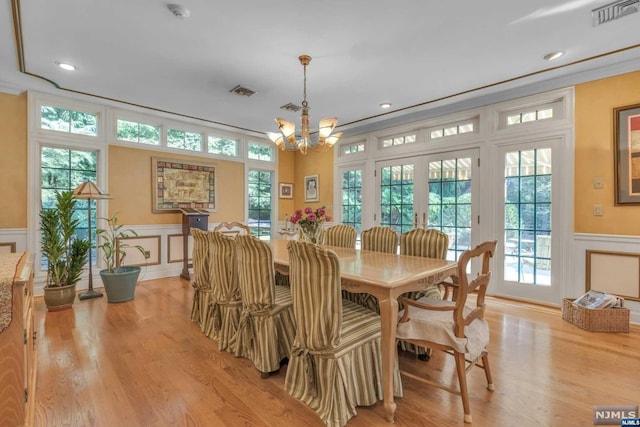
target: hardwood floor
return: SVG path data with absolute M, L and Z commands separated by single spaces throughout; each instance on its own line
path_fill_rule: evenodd
M 108 305 L 105 298 L 75 302 L 73 310 L 47 313 L 41 298 L 36 303 L 36 326 L 39 338 L 35 426 L 323 426 L 314 412 L 284 392 L 285 367 L 264 381 L 248 361 L 217 350 L 217 344 L 203 335 L 189 320 L 193 292 L 188 282 L 177 277 L 139 283 L 134 301 Z M 588 333 L 563 321 L 559 310 L 491 299 L 487 316 L 491 327 L 490 359 L 496 390 L 488 392 L 482 369 L 475 368 L 468 375 L 474 426 L 593 426 L 593 405 L 638 405 L 640 401 L 640 384 L 638 380 L 640 347 L 640 328 L 633 326 L 629 334 Z M 397 399 L 396 426 L 464 426 L 462 407 L 459 397 L 404 377 L 404 398 Z M 453 357 L 436 352 L 429 362 L 421 362 L 408 354 L 400 354 L 400 365 L 446 380 L 455 380 Z M 371 407 L 360 407 L 348 426 L 385 426 L 383 406 L 379 403 Z

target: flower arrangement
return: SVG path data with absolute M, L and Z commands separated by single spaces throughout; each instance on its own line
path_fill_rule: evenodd
M 322 224 L 326 221 L 331 221 L 331 217 L 326 214 L 326 208 L 323 206 L 314 211 L 311 207 L 307 207 L 303 210 L 297 209 L 290 219 L 290 223 L 299 225 L 301 240 L 305 240 L 313 243 L 317 243 L 319 233 L 322 228 Z

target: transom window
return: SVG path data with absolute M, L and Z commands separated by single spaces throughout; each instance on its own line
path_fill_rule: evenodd
M 430 131 L 430 139 L 436 139 L 456 135 L 472 132 L 474 131 L 474 122 L 468 122 L 468 123 L 449 125 L 443 127 L 439 127 Z
M 365 150 L 365 144 L 363 143 L 353 143 L 355 144 L 351 144 L 344 146 L 343 145 L 342 152 L 346 155 L 353 154 L 366 151 Z
M 267 161 L 275 161 L 275 157 L 272 145 L 268 144 L 253 142 L 248 142 L 248 159 Z
M 155 126 L 142 123 L 134 122 L 123 120 L 117 120 L 117 139 L 119 140 L 139 143 L 153 145 L 160 145 L 161 141 L 160 126 Z
M 543 109 L 538 109 L 530 111 L 522 112 L 511 114 L 507 116 L 507 125 L 509 126 L 529 122 L 553 118 L 553 108 L 545 108 Z
M 176 148 L 188 150 L 193 151 L 202 151 L 202 133 L 189 132 L 181 130 L 175 129 L 169 129 L 167 135 L 167 146 L 171 148 Z
M 408 144 L 416 142 L 416 134 L 407 134 L 409 135 L 398 136 L 382 139 L 382 147 L 384 148 L 401 145 Z
M 208 145 L 207 143 L 208 152 L 214 154 L 232 157 L 238 157 L 238 140 L 222 137 L 211 135 L 208 138 Z
M 93 114 L 84 112 L 70 110 L 48 105 L 41 105 L 41 129 L 51 130 L 55 131 L 81 135 L 93 136 L 97 136 L 97 114 Z

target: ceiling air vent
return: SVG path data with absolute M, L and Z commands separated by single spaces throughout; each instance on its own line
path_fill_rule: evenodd
M 593 26 L 597 26 L 610 21 L 615 20 L 624 16 L 637 12 L 640 6 L 640 0 L 620 0 L 592 10 L 592 14 Z
M 237 86 L 233 88 L 228 92 L 233 93 L 241 96 L 245 96 L 249 97 L 256 93 L 256 91 L 240 86 L 242 85 L 237 85 Z
M 299 106 L 292 103 L 288 103 L 288 104 L 281 106 L 280 109 L 293 112 L 298 112 L 302 107 Z

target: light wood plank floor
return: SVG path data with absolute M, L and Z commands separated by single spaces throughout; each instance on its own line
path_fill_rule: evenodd
M 322 426 L 314 412 L 283 392 L 285 369 L 263 381 L 248 361 L 218 351 L 216 343 L 205 337 L 189 319 L 193 292 L 188 282 L 177 278 L 140 282 L 134 301 L 108 305 L 105 298 L 75 302 L 74 309 L 48 314 L 41 299 L 37 301 L 36 327 L 39 333 L 36 426 Z M 482 370 L 476 368 L 468 375 L 474 426 L 591 426 L 594 405 L 636 405 L 640 403 L 640 328 L 633 327 L 630 334 L 587 333 L 561 320 L 560 310 L 490 299 L 488 319 L 491 326 L 490 358 L 496 390 L 488 392 Z M 404 377 L 405 397 L 397 399 L 396 426 L 464 426 L 460 398 Z M 417 361 L 412 355 L 400 354 L 400 365 L 448 380 L 455 380 L 453 358 L 437 352 L 428 363 Z M 349 426 L 385 426 L 382 404 L 358 408 L 358 415 L 349 422 Z

